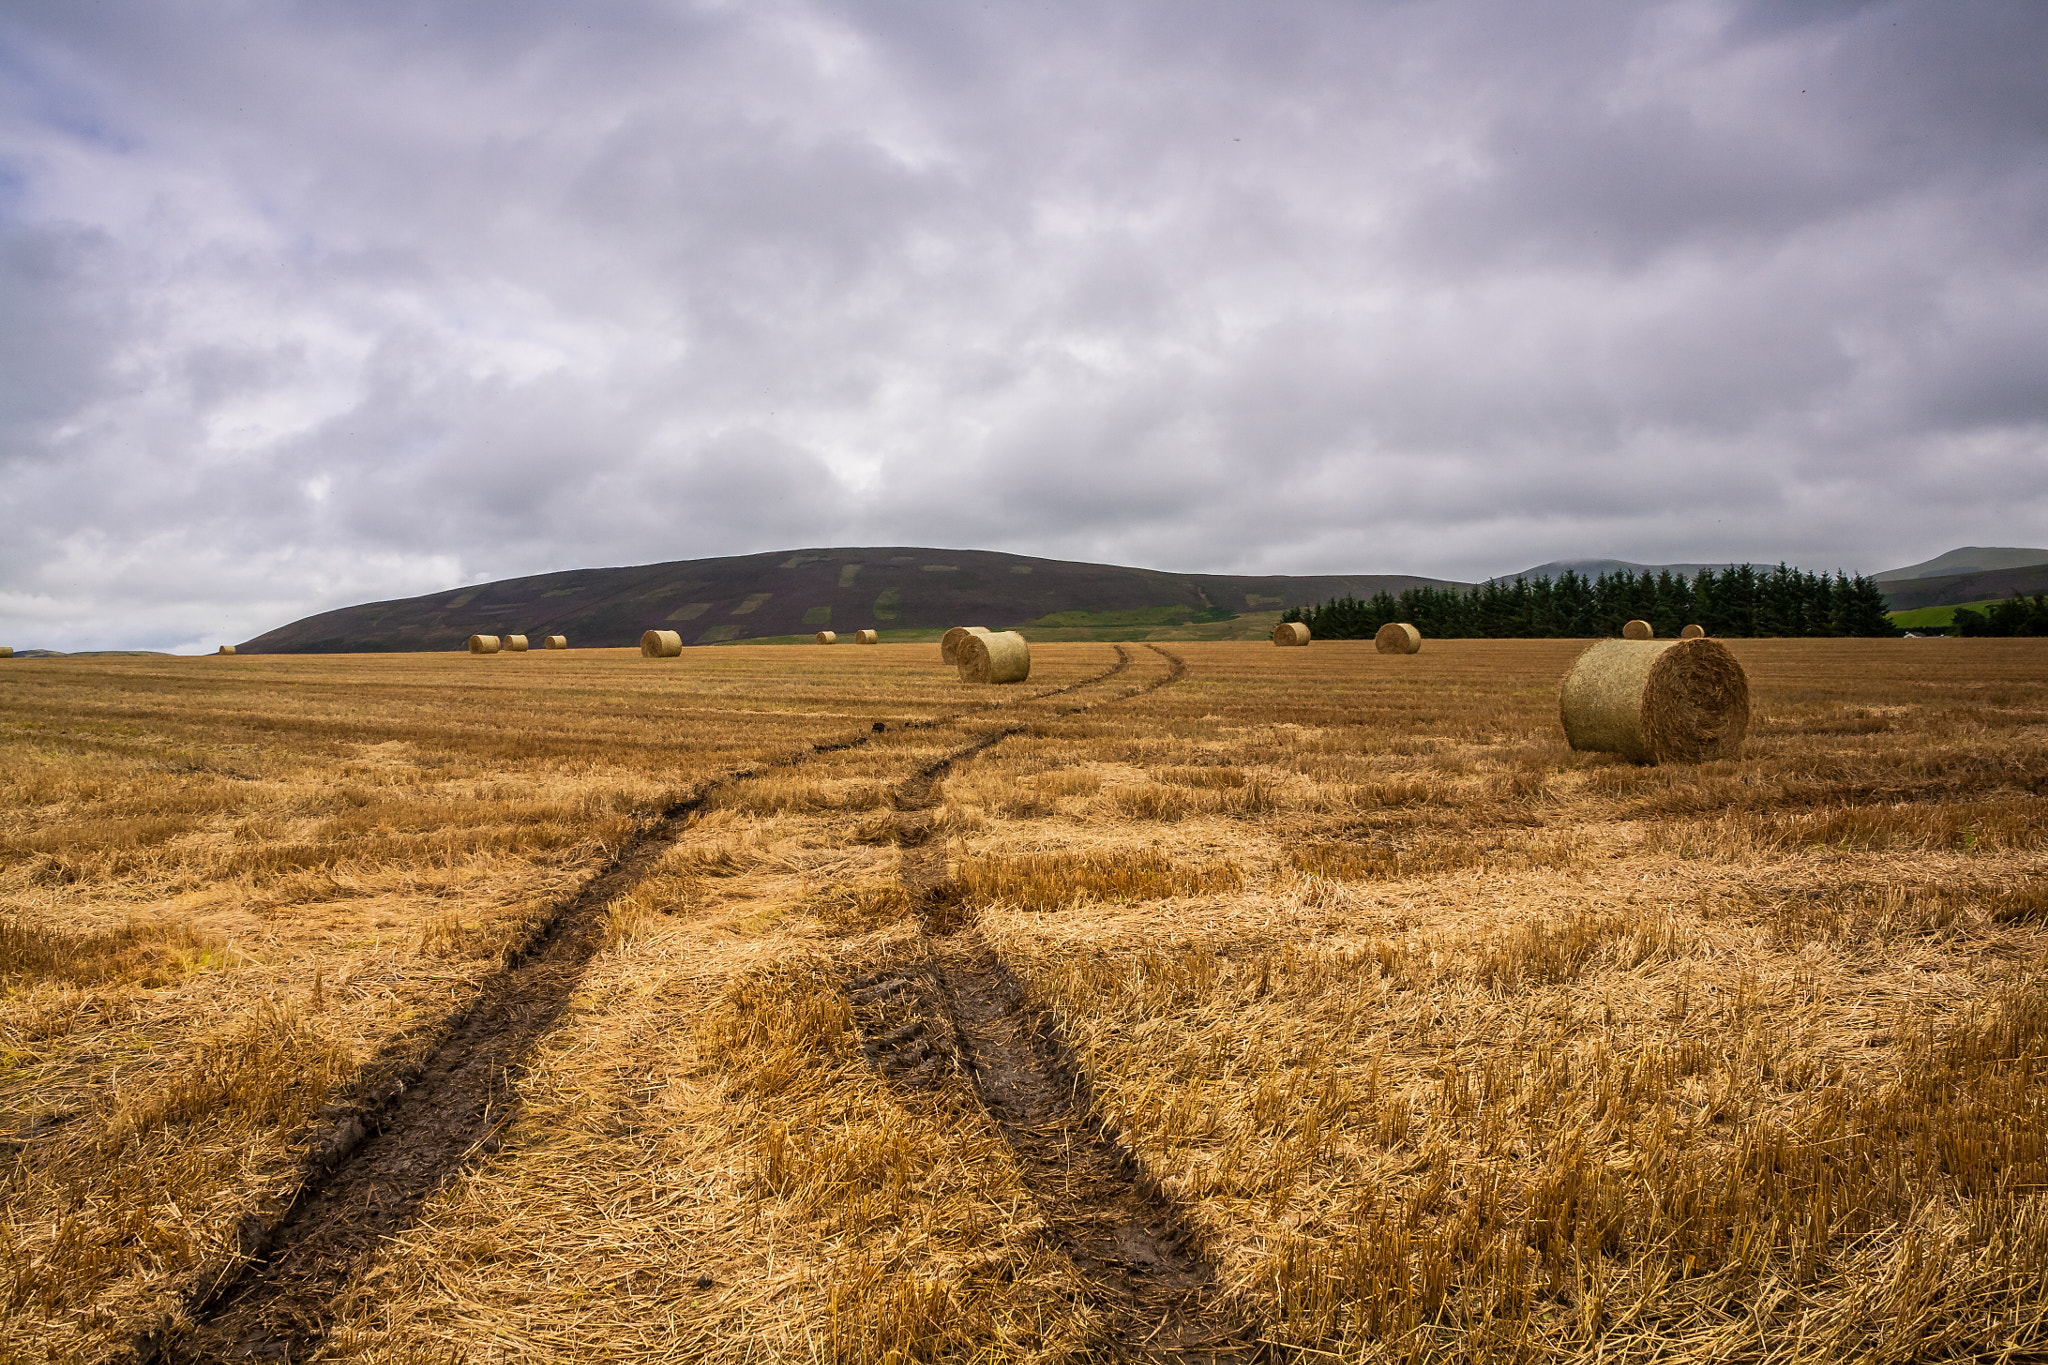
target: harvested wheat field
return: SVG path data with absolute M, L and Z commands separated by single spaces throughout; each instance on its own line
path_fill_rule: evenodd
M 2048 982 L 2048 644 L 2029 641 L 1724 641 L 1749 676 L 1750 729 L 1739 759 L 1651 768 L 1565 746 L 1556 687 L 1584 642 L 1437 641 L 1410 658 L 1371 644 L 1036 644 L 1025 685 L 968 686 L 923 646 L 698 649 L 657 665 L 628 650 L 541 654 L 509 670 L 460 656 L 246 657 L 228 674 L 182 660 L 17 660 L 0 695 L 0 933 L 8 1147 L 3 1359 L 580 1360 L 1893 1360 L 2038 1357 L 2048 1346 Z

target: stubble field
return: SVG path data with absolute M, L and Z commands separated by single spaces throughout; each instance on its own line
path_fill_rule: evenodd
M 0 1359 L 656 1360 L 1475 1359 L 1993 1359 L 2048 1350 L 2048 1128 L 2044 1121 L 2048 646 L 1976 641 L 1730 641 L 1750 676 L 1755 721 L 1741 762 L 1649 769 L 1564 747 L 1555 689 L 1580 642 L 1431 642 L 1418 657 L 1377 656 L 1369 644 L 1040 644 L 1025 686 L 965 688 L 927 645 L 552 654 L 8 662 L 0 677 L 0 1137 L 6 1156 Z

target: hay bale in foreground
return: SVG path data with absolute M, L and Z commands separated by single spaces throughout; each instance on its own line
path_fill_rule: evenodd
M 1630 640 L 1649 640 L 1654 638 L 1656 632 L 1649 622 L 1639 619 L 1633 619 L 1624 624 L 1622 631 L 1622 638 Z
M 1411 655 L 1419 652 L 1422 642 L 1422 636 L 1417 628 L 1407 623 L 1388 623 L 1379 629 L 1375 637 L 1376 652 L 1387 654 L 1398 654 Z
M 1306 646 L 1310 640 L 1310 631 L 1304 622 L 1281 622 L 1275 629 L 1272 635 L 1272 643 L 1277 646 Z
M 1706 634 L 1701 626 L 1697 624 L 1687 624 L 1681 631 L 1678 638 L 1684 640 L 1704 638 Z
M 643 657 L 663 658 L 680 656 L 682 645 L 679 634 L 673 631 L 649 629 L 641 637 L 641 653 Z
M 1654 641 L 1610 639 L 1599 641 L 1580 654 L 1560 685 L 1560 713 L 1572 749 L 1618 753 L 1640 763 L 1693 762 L 1737 757 L 1748 727 L 1749 705 L 1746 674 L 1726 646 L 1709 639 Z
M 971 634 L 957 647 L 956 662 L 960 680 L 967 683 L 1002 684 L 1021 682 L 1027 679 L 1030 669 L 1029 645 L 1020 633 L 1012 632 Z
M 527 652 L 529 648 L 528 637 L 522 634 L 504 636 L 504 648 L 510 652 Z
M 491 635 L 474 634 L 469 638 L 468 651 L 474 655 L 494 654 L 500 652 L 502 644 L 499 636 Z
M 859 644 L 878 644 L 878 632 L 873 629 L 863 629 L 856 632 L 855 641 Z
M 217 651 L 217 655 L 226 656 L 234 656 L 237 652 L 236 646 L 225 644 L 218 647 Z M 11 649 L 6 653 L 11 655 Z
M 835 644 L 838 639 L 837 633 L 829 630 L 821 630 L 814 635 L 814 643 L 821 645 L 828 645 Z
M 976 635 L 986 636 L 990 633 L 986 628 L 975 626 L 950 628 L 941 639 L 942 662 L 953 664 L 958 663 L 958 651 L 963 640 Z
M 12 646 L 0 646 L 0 658 L 12 658 L 14 653 Z
M 566 650 L 568 646 L 565 635 L 556 634 L 547 636 L 544 642 L 544 647 L 549 650 Z

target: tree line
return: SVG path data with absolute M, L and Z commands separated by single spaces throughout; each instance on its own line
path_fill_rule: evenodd
M 1970 608 L 1958 608 L 1954 613 L 1953 626 L 1957 634 L 1963 636 L 2048 636 L 2048 595 L 2036 594 L 2031 597 L 2016 593 L 2011 599 L 1990 605 L 1982 611 Z
M 1649 621 L 1659 637 L 1676 636 L 1685 625 L 1697 623 L 1711 636 L 1898 636 L 1876 581 L 1861 575 L 1809 573 L 1780 564 L 1771 570 L 1745 564 L 1696 574 L 1620 570 L 1589 578 L 1569 569 L 1557 578 L 1494 580 L 1467 587 L 1414 587 L 1396 596 L 1383 591 L 1366 600 L 1348 596 L 1283 612 L 1282 621 L 1303 621 L 1316 639 L 1368 639 L 1388 622 L 1408 622 L 1427 636 L 1442 638 L 1581 638 L 1619 635 L 1629 619 Z

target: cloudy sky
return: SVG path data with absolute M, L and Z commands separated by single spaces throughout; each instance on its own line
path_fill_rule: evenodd
M 979 547 L 1188 570 L 1415 572 L 1470 579 L 1560 557 L 1771 561 L 1875 571 L 1965 544 L 2048 545 L 2048 6 L 2032 3 L 1584 3 L 806 0 L 9 0 L 0 10 L 0 642 L 58 648 L 211 646 L 332 606 L 535 571 L 841 543 Z

